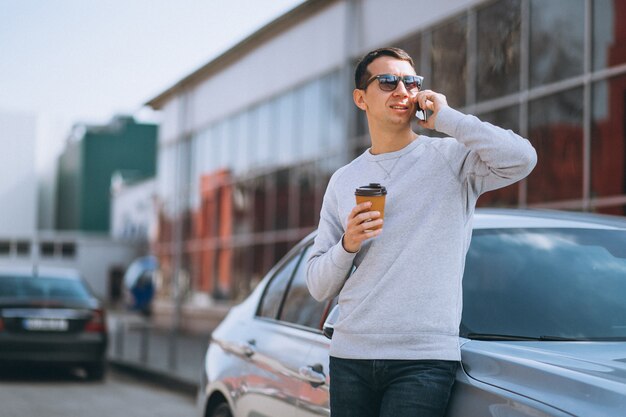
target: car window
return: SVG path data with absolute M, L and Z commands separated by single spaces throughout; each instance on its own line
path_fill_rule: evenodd
M 259 316 L 275 319 L 277 317 L 284 294 L 290 279 L 302 255 L 302 251 L 298 251 L 275 273 L 265 290 L 257 314 Z
M 530 337 L 555 337 L 578 339 L 626 339 L 626 304 L 623 299 L 626 292 L 626 232 L 619 230 L 584 229 L 498 229 L 474 231 L 467 259 L 463 283 L 464 291 L 462 335 L 471 333 L 507 335 Z
M 282 310 L 280 320 L 312 328 L 317 329 L 321 329 L 322 317 L 328 302 L 318 302 L 311 296 L 306 283 L 307 253 L 310 245 L 305 252 L 303 260 L 299 265 L 295 273 L 289 288 Z
M 0 297 L 15 298 L 57 298 L 86 299 L 90 298 L 90 294 L 81 281 L 50 277 L 1 276 L 0 279 Z

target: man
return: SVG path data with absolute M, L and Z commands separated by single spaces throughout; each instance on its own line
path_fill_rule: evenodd
M 396 48 L 382 48 L 369 53 L 356 65 L 354 103 L 366 113 L 372 146 L 360 156 L 334 173 L 329 182 L 322 206 L 318 232 L 308 264 L 307 284 L 313 297 L 320 301 L 339 296 L 340 315 L 335 325 L 330 351 L 330 401 L 332 417 L 365 417 L 444 416 L 460 355 L 458 332 L 462 309 L 462 280 L 465 258 L 471 237 L 472 221 L 476 201 L 481 193 L 514 183 L 528 175 L 536 163 L 536 152 L 525 138 L 449 108 L 444 95 L 428 90 L 421 91 L 421 77 L 416 77 L 412 59 L 406 52 Z M 371 202 L 355 205 L 355 188 L 378 182 L 387 189 L 384 222 L 379 212 L 370 210 Z M 433 112 L 426 121 L 417 121 L 421 127 L 436 130 L 450 136 L 444 139 L 417 135 L 411 128 L 411 121 L 418 107 Z M 357 269 L 347 278 L 353 266 Z

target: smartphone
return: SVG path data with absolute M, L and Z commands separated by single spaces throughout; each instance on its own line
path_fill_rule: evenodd
M 421 109 L 418 104 L 417 109 L 415 115 L 418 119 L 423 121 L 427 121 L 427 115 L 426 111 Z

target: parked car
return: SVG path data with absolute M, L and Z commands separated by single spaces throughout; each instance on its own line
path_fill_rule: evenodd
M 104 378 L 106 367 L 107 330 L 104 309 L 77 271 L 68 269 L 36 268 L 4 268 L 0 269 L 0 363 L 50 364 L 77 367 L 84 367 L 90 379 L 98 380 Z
M 447 413 L 447 417 L 524 416 L 550 416 L 613 417 L 626 415 L 626 220 L 616 217 L 558 212 L 503 210 L 478 210 L 474 220 L 472 241 L 467 257 L 463 283 L 464 301 L 460 338 L 462 358 Z M 202 417 L 255 416 L 329 416 L 328 340 L 323 331 L 331 337 L 333 317 L 327 317 L 337 301 L 319 303 L 309 295 L 305 281 L 306 259 L 314 238 L 313 233 L 296 246 L 273 268 L 245 301 L 232 309 L 213 334 L 207 351 L 198 402 Z

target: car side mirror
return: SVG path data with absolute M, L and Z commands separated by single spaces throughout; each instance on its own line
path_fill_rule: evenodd
M 339 316 L 339 305 L 335 305 L 330 312 L 327 317 L 323 325 L 323 335 L 329 339 L 332 339 L 333 334 L 334 330 L 334 326 Z

